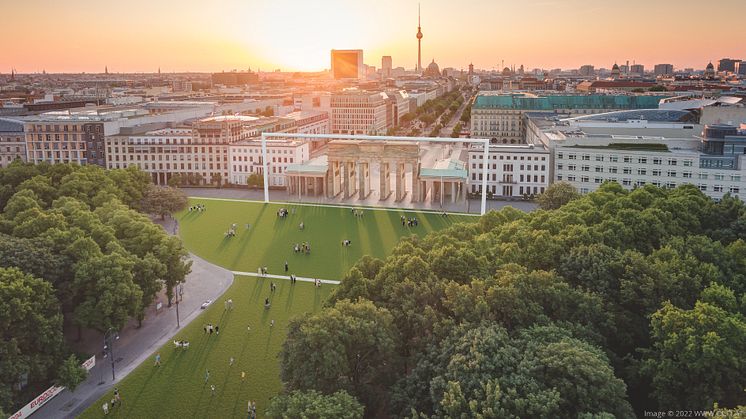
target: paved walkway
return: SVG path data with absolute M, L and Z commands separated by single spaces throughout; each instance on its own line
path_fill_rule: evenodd
M 345 206 L 364 206 L 385 208 L 412 209 L 455 212 L 479 214 L 481 204 L 480 200 L 468 200 L 464 202 L 451 203 L 447 201 L 442 209 L 438 203 L 426 202 L 422 203 L 378 201 L 372 194 L 370 198 L 365 200 L 351 199 L 343 200 L 338 197 L 333 199 L 317 196 L 302 196 L 299 201 L 297 194 L 292 196 L 283 190 L 270 190 L 270 202 L 282 202 L 292 204 L 310 204 Z M 263 190 L 253 190 L 245 188 L 182 188 L 186 195 L 191 197 L 242 200 L 263 202 L 264 198 Z M 510 206 L 523 211 L 531 211 L 539 207 L 536 203 L 525 201 L 505 201 L 487 200 L 487 210 L 493 209 L 498 210 L 506 206 Z
M 176 304 L 169 308 L 165 304 L 159 315 L 151 315 L 152 309 L 148 310 L 148 317 L 144 320 L 141 328 L 137 328 L 137 321 L 131 321 L 119 334 L 120 338 L 114 344 L 115 371 L 117 380 L 112 382 L 110 360 L 101 357 L 100 351 L 103 347 L 103 336 L 98 335 L 99 346 L 93 345 L 98 348 L 95 367 L 91 370 L 87 379 L 73 392 L 66 390 L 43 406 L 32 416 L 36 418 L 73 418 L 95 402 L 134 369 L 151 356 L 155 350 L 170 340 L 179 330 L 176 325 Z M 188 276 L 184 287 L 183 298 L 179 305 L 179 315 L 181 327 L 185 327 L 201 313 L 200 306 L 206 299 L 217 300 L 233 282 L 233 273 L 206 261 L 191 253 L 192 271 Z M 170 219 L 165 222 L 160 222 L 169 233 L 174 234 L 174 222 Z

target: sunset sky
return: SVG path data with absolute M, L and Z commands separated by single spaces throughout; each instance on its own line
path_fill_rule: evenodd
M 311 71 L 329 68 L 330 49 L 363 48 L 365 64 L 380 66 L 381 55 L 391 55 L 395 66 L 413 68 L 416 63 L 417 0 L 130 0 L 124 1 L 102 0 L 0 0 L 3 34 L 0 38 L 0 73 L 8 73 L 13 66 L 20 72 L 101 72 L 106 65 L 113 72 L 196 71 L 214 71 L 251 68 Z M 670 62 L 676 67 L 704 68 L 708 61 L 726 57 L 746 58 L 746 44 L 742 27 L 727 18 L 746 15 L 746 0 L 613 0 L 422 0 L 423 65 L 434 59 L 442 67 L 465 68 L 472 61 L 477 68 L 492 69 L 504 65 L 551 68 L 576 68 L 586 63 L 608 68 L 615 62 L 635 61 L 650 67 L 656 63 Z

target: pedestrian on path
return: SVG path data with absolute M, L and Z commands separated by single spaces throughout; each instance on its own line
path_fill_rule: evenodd
M 230 357 L 229 362 L 229 366 L 233 366 L 234 362 L 234 358 L 232 357 Z
M 245 382 L 245 378 L 246 374 L 245 371 L 242 371 L 241 374 L 241 381 L 242 383 Z
M 114 398 L 115 402 L 119 404 L 121 407 L 122 401 L 122 399 L 120 395 L 119 391 L 117 387 L 115 387 L 114 392 Z M 112 406 L 113 408 L 113 404 L 112 402 Z
M 272 328 L 274 326 L 275 322 L 275 321 L 273 318 L 270 323 L 270 327 Z
M 207 371 L 206 369 L 205 376 L 205 385 L 208 381 L 210 376 L 209 368 Z
M 108 415 L 109 411 L 109 406 L 108 402 L 104 402 L 104 403 L 102 407 L 103 410 L 105 415 Z
M 157 353 L 155 356 L 155 362 L 154 366 L 156 366 L 160 367 L 161 365 L 161 357 L 160 353 Z
M 215 390 L 216 390 L 214 385 L 211 385 L 211 395 L 214 396 L 215 396 Z
M 284 263 L 284 271 L 287 272 L 288 272 L 288 264 L 287 259 Z
M 219 335 L 219 326 L 217 325 L 216 324 L 215 329 L 216 335 Z

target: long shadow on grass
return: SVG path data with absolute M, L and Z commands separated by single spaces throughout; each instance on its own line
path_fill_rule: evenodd
M 245 340 L 239 355 L 237 359 L 239 360 L 243 359 L 245 351 L 247 347 L 249 342 L 250 336 L 248 336 Z M 234 403 L 232 411 L 232 416 L 236 416 L 236 410 L 239 399 L 239 397 L 234 398 Z M 240 382 L 239 385 L 243 387 L 244 382 Z M 241 393 L 246 390 L 242 390 L 238 393 Z M 245 371 L 245 368 L 240 370 Z

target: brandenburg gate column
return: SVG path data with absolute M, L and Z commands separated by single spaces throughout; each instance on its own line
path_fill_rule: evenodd
M 420 199 L 421 181 L 420 183 L 419 170 L 420 172 L 419 164 L 417 160 L 413 160 L 411 164 L 412 164 L 412 193 L 411 202 L 418 202 Z
M 397 160 L 395 163 L 395 193 L 396 201 L 401 201 L 406 195 L 405 170 L 405 165 Z
M 391 194 L 390 179 L 390 165 L 388 161 L 381 160 L 379 164 L 379 181 L 380 185 L 379 190 L 379 199 L 382 201 L 386 200 Z
M 370 163 L 367 161 L 359 161 L 356 163 L 357 169 L 358 185 L 359 199 L 363 200 L 366 199 L 370 192 Z

